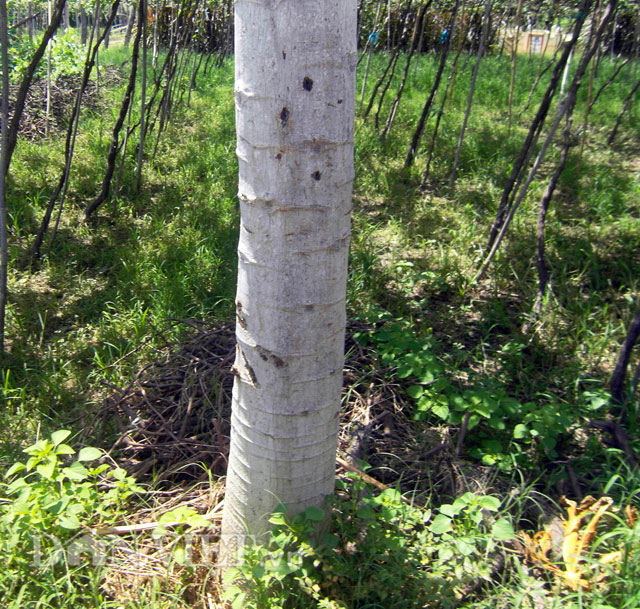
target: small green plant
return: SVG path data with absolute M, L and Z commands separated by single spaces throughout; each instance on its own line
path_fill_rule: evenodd
M 408 383 L 406 392 L 415 402 L 414 420 L 421 421 L 437 420 L 453 426 L 465 425 L 467 431 L 475 429 L 474 437 L 467 440 L 469 455 L 486 465 L 495 465 L 506 471 L 511 471 L 514 466 L 529 467 L 536 464 L 531 455 L 540 454 L 552 459 L 557 457 L 556 446 L 559 440 L 575 422 L 575 407 L 571 417 L 565 405 L 558 403 L 521 402 L 508 394 L 502 386 L 488 379 L 477 380 L 471 375 L 464 389 L 454 382 L 453 374 L 445 372 L 445 364 L 438 355 L 439 346 L 430 332 L 419 338 L 408 320 L 395 319 L 388 321 L 371 335 L 360 334 L 355 337 L 362 342 L 373 341 L 376 346 L 381 362 L 387 366 L 391 375 Z M 602 405 L 602 393 L 590 393 L 584 396 L 584 410 L 591 412 Z M 508 343 L 502 351 L 503 355 L 514 355 L 520 357 L 522 346 L 516 343 Z
M 491 520 L 500 507 L 500 501 L 494 497 L 467 493 L 452 503 L 440 506 L 438 515 L 432 518 L 432 510 L 410 505 L 396 489 L 388 489 L 374 496 L 358 479 L 338 480 L 338 493 L 333 505 L 334 520 L 331 533 L 318 534 L 318 524 L 324 520 L 324 511 L 312 507 L 290 520 L 283 511 L 275 512 L 270 521 L 275 526 L 265 544 L 244 549 L 239 566 L 228 570 L 226 581 L 230 584 L 226 593 L 234 608 L 313 607 L 331 609 L 345 609 L 349 607 L 416 607 L 429 603 L 430 607 L 453 607 L 469 584 L 479 578 L 490 579 L 487 556 L 498 549 L 501 542 L 515 536 L 510 520 L 507 516 Z
M 91 552 L 94 563 L 99 564 L 103 561 L 106 550 L 102 541 L 93 538 L 89 527 L 112 522 L 121 515 L 125 501 L 132 495 L 143 491 L 123 469 L 105 463 L 91 464 L 103 456 L 103 451 L 93 447 L 84 447 L 78 453 L 64 441 L 72 434 L 67 429 L 53 432 L 49 439 L 42 439 L 24 450 L 29 458 L 10 467 L 5 475 L 10 481 L 3 485 L 4 491 L 0 506 L 0 546 L 4 559 L 4 567 L 0 577 L 0 598 L 32 601 L 57 598 L 51 606 L 65 606 L 63 597 L 77 598 L 89 593 L 92 587 L 87 585 L 93 574 L 91 560 L 81 555 Z
M 54 81 L 63 76 L 75 75 L 81 73 L 84 62 L 84 48 L 76 42 L 73 34 L 70 30 L 65 33 L 56 36 L 52 42 L 51 53 L 51 77 Z M 12 42 L 9 55 L 11 59 L 10 64 L 10 77 L 13 82 L 20 82 L 28 66 L 37 47 L 38 42 L 27 37 L 23 36 L 15 38 Z M 41 61 L 35 75 L 38 79 L 46 77 L 47 67 L 46 61 Z

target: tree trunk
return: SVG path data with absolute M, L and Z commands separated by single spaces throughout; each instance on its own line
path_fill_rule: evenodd
M 487 253 L 491 251 L 497 238 L 503 227 L 504 222 L 513 204 L 513 200 L 523 177 L 540 133 L 543 127 L 560 79 L 560 75 L 568 60 L 580 35 L 581 30 L 591 5 L 591 0 L 584 0 L 580 10 L 580 16 L 575 22 L 572 36 L 555 66 L 549 83 L 541 101 L 535 117 L 530 125 L 528 133 L 513 166 L 511 173 L 504 187 L 494 222 L 491 228 L 486 250 Z
M 120 0 L 114 0 L 105 28 L 93 46 L 87 53 L 81 81 L 76 96 L 75 103 L 70 116 L 65 143 L 65 164 L 56 188 L 50 198 L 44 215 L 30 251 L 31 264 L 32 268 L 40 257 L 41 248 L 56 204 L 60 198 L 59 210 L 56 221 L 56 227 L 59 221 L 68 183 L 75 147 L 78 124 L 82 101 L 82 97 L 87 85 L 96 60 L 98 49 L 108 29 L 113 23 L 120 5 Z M 55 235 L 55 230 L 49 243 L 50 248 Z M 90 47 L 93 42 L 94 31 L 91 38 Z M 99 9 L 100 2 L 96 2 L 96 8 Z
M 33 3 L 31 0 L 28 4 L 28 13 L 29 17 L 28 24 L 28 35 L 30 40 L 33 40 L 34 28 L 33 22 L 34 18 Z
M 640 87 L 640 79 L 639 77 L 629 92 L 623 103 L 623 107 L 618 115 L 614 126 L 607 139 L 607 143 L 610 147 L 616 138 L 617 132 L 621 123 L 622 119 L 627 112 L 630 108 L 633 100 L 636 93 Z
M 586 68 L 597 50 L 602 34 L 615 11 L 617 0 L 610 0 L 589 48 L 585 49 L 565 97 L 558 106 L 556 117 L 537 155 L 524 184 L 516 189 L 514 198 L 502 222 L 502 226 L 485 260 L 473 280 L 474 284 L 483 276 L 496 253 L 501 242 L 517 209 L 523 200 L 543 160 L 547 150 L 563 118 L 571 116 L 577 99 L 577 93 Z
M 87 21 L 88 21 L 86 12 L 84 8 L 81 3 L 80 8 L 80 13 L 81 35 L 81 44 L 85 45 L 87 41 L 88 33 L 88 25 Z
M 136 177 L 136 192 L 140 193 L 142 186 L 142 170 L 144 154 L 145 130 L 146 93 L 147 75 L 147 14 L 147 4 L 146 0 L 139 0 L 144 5 L 140 13 L 141 19 L 139 25 L 142 29 L 142 61 L 140 115 L 140 125 Z
M 449 22 L 447 27 L 449 34 L 444 42 L 441 54 L 440 63 L 429 96 L 425 102 L 422 112 L 412 138 L 409 150 L 406 157 L 404 167 L 409 168 L 413 163 L 415 159 L 425 125 L 435 98 L 446 63 L 451 40 L 453 36 L 453 29 L 455 22 L 460 0 L 456 0 Z
M 9 167 L 14 149 L 17 142 L 19 126 L 25 104 L 27 94 L 35 73 L 35 71 L 50 41 L 53 37 L 60 23 L 65 5 L 67 0 L 56 0 L 56 2 L 51 20 L 25 71 L 23 79 L 20 84 L 17 92 L 14 104 L 14 111 L 11 117 L 8 129 L 7 151 L 4 157 L 4 165 L 5 175 L 8 174 Z
M 6 192 L 6 169 L 8 165 L 6 158 L 8 151 L 9 77 L 8 42 L 8 21 L 6 0 L 0 0 L 0 51 L 2 70 L 2 118 L 0 148 L 0 353 L 4 353 L 5 333 L 5 317 L 7 298 L 8 252 L 7 225 Z
M 515 35 L 511 52 L 511 64 L 510 81 L 508 101 L 508 132 L 511 134 L 513 97 L 515 85 L 517 62 L 517 49 L 519 41 L 520 21 L 523 0 L 518 0 L 517 9 L 515 19 L 516 24 Z
M 640 336 L 640 308 L 631 323 L 610 380 L 610 391 L 613 400 L 618 403 L 622 403 L 624 396 L 624 387 L 626 372 L 633 348 Z
M 450 173 L 448 185 L 449 189 L 453 189 L 457 175 L 461 152 L 468 120 L 470 116 L 475 89 L 476 81 L 480 63 L 484 54 L 489 24 L 492 0 L 486 0 L 481 36 L 475 64 L 473 69 L 466 108 L 456 150 L 453 166 Z
M 536 237 L 537 244 L 536 253 L 536 263 L 538 278 L 538 293 L 533 308 L 534 315 L 537 317 L 541 316 L 546 291 L 549 281 L 549 273 L 545 258 L 545 230 L 546 218 L 551 201 L 561 175 L 565 168 L 568 157 L 568 153 L 572 143 L 571 138 L 571 119 L 568 118 L 564 132 L 564 143 L 559 162 L 546 188 L 540 203 L 537 226 Z
M 384 140 L 392 127 L 397 111 L 407 80 L 412 58 L 418 45 L 419 34 L 418 29 L 423 22 L 423 18 L 426 11 L 431 4 L 432 0 L 428 0 L 425 5 L 419 7 L 414 26 L 414 30 L 412 35 L 409 53 L 408 53 L 402 80 L 395 97 L 392 103 L 380 138 Z
M 230 453 L 221 540 L 221 556 L 229 558 L 234 547 L 265 531 L 269 514 L 282 502 L 295 514 L 309 506 L 321 506 L 333 490 L 342 376 L 345 320 L 345 302 L 353 169 L 353 119 L 355 102 L 356 30 L 356 0 L 296 0 L 292 2 L 263 2 L 235 0 L 236 77 L 236 114 L 241 218 L 237 300 L 237 344 Z
M 113 129 L 111 142 L 107 159 L 107 167 L 103 181 L 100 194 L 89 204 L 85 210 L 85 220 L 88 220 L 91 216 L 104 202 L 109 195 L 111 185 L 111 181 L 115 170 L 115 164 L 120 142 L 119 135 L 127 115 L 128 110 L 134 94 L 139 55 L 140 44 L 142 32 L 141 24 L 143 19 L 143 15 L 139 14 L 139 25 L 134 42 L 131 61 L 132 65 L 128 83 L 118 117 Z M 139 2 L 139 13 L 143 11 L 143 2 Z
M 129 10 L 129 14 L 125 34 L 124 43 L 124 47 L 128 48 L 130 41 L 132 35 L 133 27 L 135 21 L 136 7 L 133 3 Z

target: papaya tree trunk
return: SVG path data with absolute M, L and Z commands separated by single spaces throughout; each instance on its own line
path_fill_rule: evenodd
M 322 504 L 333 491 L 343 363 L 346 282 L 353 177 L 353 119 L 355 102 L 356 32 L 357 0 L 301 0 L 278 2 L 235 1 L 235 83 L 237 146 L 241 218 L 236 313 L 237 343 L 230 451 L 221 540 L 221 556 L 229 557 L 232 549 L 266 530 L 268 515 L 282 502 L 294 513 Z

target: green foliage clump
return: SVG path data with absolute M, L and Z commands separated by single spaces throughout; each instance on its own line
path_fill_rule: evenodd
M 405 382 L 407 393 L 415 402 L 414 420 L 458 426 L 464 423 L 466 431 L 475 430 L 468 442 L 469 455 L 486 465 L 495 465 L 506 471 L 512 470 L 514 466 L 528 468 L 538 464 L 534 456 L 552 459 L 558 456 L 556 445 L 575 422 L 576 408 L 570 412 L 566 406 L 556 401 L 548 403 L 522 402 L 510 396 L 501 384 L 485 379 L 470 378 L 464 386 L 454 380 L 456 370 L 448 370 L 438 354 L 440 347 L 430 332 L 424 337 L 417 336 L 410 322 L 402 319 L 391 319 L 369 336 L 360 332 L 356 338 L 361 342 L 373 341 L 381 361 L 392 376 Z M 502 348 L 503 355 L 509 356 L 518 355 L 523 346 L 512 341 Z M 606 402 L 593 398 L 581 409 L 585 414 L 592 413 Z
M 83 46 L 77 43 L 73 32 L 69 30 L 56 36 L 51 43 L 51 79 L 54 81 L 63 76 L 70 76 L 81 73 L 84 66 L 85 54 Z M 39 43 L 36 39 L 31 39 L 26 36 L 21 36 L 14 39 L 9 50 L 9 70 L 10 80 L 17 83 L 21 81 Z M 47 55 L 39 64 L 34 75 L 35 78 L 47 78 Z
M 134 494 L 144 492 L 123 469 L 104 463 L 89 465 L 104 456 L 102 450 L 92 447 L 82 448 L 78 453 L 65 442 L 71 432 L 67 430 L 53 432 L 50 439 L 42 439 L 23 451 L 29 456 L 25 463 L 17 462 L 5 473 L 10 482 L 3 484 L 3 495 L 0 506 L 0 550 L 4 558 L 0 579 L 0 596 L 8 607 L 22 607 L 31 603 L 45 603 L 47 607 L 66 607 L 92 600 L 97 602 L 101 595 L 97 587 L 100 571 L 96 566 L 104 563 L 108 549 L 106 542 L 91 534 L 91 527 L 111 523 L 122 514 L 126 500 Z
M 501 503 L 496 497 L 467 493 L 450 504 L 441 505 L 437 513 L 408 503 L 397 490 L 388 489 L 375 496 L 356 479 L 338 481 L 338 493 L 333 505 L 333 520 L 330 533 L 319 533 L 326 514 L 318 508 L 309 508 L 292 519 L 286 517 L 284 509 L 273 514 L 270 520 L 274 527 L 266 544 L 247 547 L 241 557 L 240 565 L 229 570 L 226 576 L 228 583 L 227 596 L 234 608 L 255 609 L 301 607 L 336 609 L 375 607 L 397 608 L 423 606 L 428 603 L 430 607 L 454 607 L 472 584 L 480 580 L 491 581 L 487 558 L 499 551 L 502 542 L 515 536 L 509 516 L 496 517 Z

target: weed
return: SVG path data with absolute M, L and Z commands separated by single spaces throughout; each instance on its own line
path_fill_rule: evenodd
M 267 607 L 320 607 L 335 609 L 382 606 L 392 608 L 423 606 L 428 603 L 430 607 L 454 607 L 469 585 L 479 579 L 490 580 L 492 576 L 485 558 L 499 549 L 501 542 L 513 538 L 514 533 L 509 517 L 494 518 L 500 507 L 500 499 L 467 493 L 453 503 L 441 505 L 436 516 L 431 510 L 410 505 L 394 488 L 373 495 L 357 480 L 348 478 L 338 482 L 338 495 L 332 506 L 333 522 L 329 533 L 318 532 L 318 524 L 326 518 L 323 510 L 311 507 L 292 519 L 288 518 L 284 506 L 271 517 L 270 522 L 275 526 L 265 544 L 246 548 L 242 553 L 240 566 L 230 569 L 225 577 L 231 585 L 226 592 L 234 607 L 260 608 Z
M 24 462 L 16 462 L 5 474 L 10 482 L 5 484 L 0 512 L 0 545 L 4 559 L 4 566 L 0 579 L 0 596 L 13 607 L 45 603 L 51 607 L 66 607 L 71 600 L 75 606 L 98 601 L 101 595 L 97 583 L 101 577 L 100 570 L 93 567 L 101 564 L 107 553 L 105 542 L 82 532 L 90 532 L 89 527 L 112 522 L 122 514 L 128 498 L 143 491 L 123 469 L 105 463 L 89 465 L 103 456 L 103 451 L 92 447 L 82 448 L 78 453 L 64 441 L 72 434 L 67 429 L 53 432 L 50 439 L 42 439 L 23 451 L 30 457 Z

